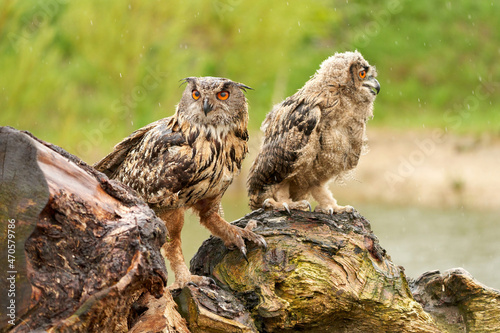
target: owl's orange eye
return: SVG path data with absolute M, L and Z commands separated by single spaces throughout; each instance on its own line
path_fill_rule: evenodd
M 201 96 L 201 93 L 197 90 L 193 90 L 192 92 L 192 96 L 194 100 L 198 100 Z
M 359 72 L 359 76 L 362 80 L 363 79 L 366 77 L 366 70 L 363 70 Z
M 218 93 L 217 94 L 217 98 L 220 100 L 227 100 L 229 96 L 229 92 L 227 91 L 222 91 Z

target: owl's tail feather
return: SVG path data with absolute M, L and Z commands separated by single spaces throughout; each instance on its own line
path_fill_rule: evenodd
M 263 204 L 265 199 L 264 196 L 256 194 L 249 194 L 249 205 L 252 210 L 256 210 L 262 208 Z
M 268 192 L 267 187 L 260 177 L 255 173 L 251 172 L 247 182 L 248 193 L 249 201 L 249 205 L 252 210 L 256 210 L 262 208 L 264 201 L 268 196 Z

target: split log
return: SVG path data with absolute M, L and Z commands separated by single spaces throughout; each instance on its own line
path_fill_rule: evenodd
M 476 281 L 468 272 L 461 268 L 455 268 L 443 272 L 435 271 L 427 272 L 416 279 L 410 281 L 410 287 L 416 300 L 423 305 L 424 310 L 432 315 L 436 322 L 448 332 L 479 332 L 483 333 L 490 332 L 500 332 L 500 291 L 490 288 Z
M 186 320 L 192 333 L 216 333 L 220 332 L 243 333 L 254 333 L 258 332 L 248 310 L 246 310 L 242 302 L 237 299 L 234 295 L 226 291 L 215 286 L 197 286 L 189 285 L 181 290 L 174 291 L 173 295 L 175 300 L 179 306 L 179 311 Z
M 500 332 L 500 323 L 498 310 L 500 293 L 474 282 L 466 274 L 438 275 L 419 279 L 413 285 L 416 299 L 412 296 L 403 268 L 394 264 L 371 230 L 369 222 L 356 212 L 329 216 L 324 214 L 293 211 L 291 216 L 280 212 L 265 212 L 260 209 L 235 222 L 238 226 L 243 227 L 252 220 L 258 224 L 254 231 L 266 237 L 268 249 L 250 248 L 247 263 L 237 251 L 228 251 L 219 239 L 212 237 L 206 241 L 191 261 L 191 270 L 194 274 L 210 276 L 221 286 L 241 299 L 261 332 L 458 332 L 444 320 L 437 320 L 434 309 L 449 303 L 456 312 L 458 307 L 469 332 Z
M 165 240 L 167 231 L 163 223 L 146 204 L 129 189 L 99 173 L 76 157 L 55 146 L 37 139 L 26 132 L 21 132 L 8 127 L 0 127 L 0 213 L 2 229 L 1 244 L 13 244 L 12 261 L 6 263 L 5 247 L 2 251 L 2 275 L 2 290 L 14 290 L 12 295 L 2 294 L 1 331 L 28 332 L 39 330 L 49 331 L 92 332 L 127 332 L 133 323 L 131 307 L 142 294 L 150 294 L 157 297 L 162 296 L 167 280 L 167 274 L 164 260 L 159 251 Z M 10 303 L 14 303 L 12 321 L 8 316 Z M 9 281 L 5 279 L 11 275 L 16 278 Z

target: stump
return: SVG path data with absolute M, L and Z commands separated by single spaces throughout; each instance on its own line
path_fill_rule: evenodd
M 473 279 L 455 279 L 464 282 L 453 284 L 463 286 L 454 288 L 445 283 L 447 292 L 460 291 L 456 296 L 462 303 L 457 302 L 451 295 L 434 295 L 436 288 L 428 287 L 421 278 L 412 285 L 422 304 L 416 301 L 409 287 L 403 268 L 394 264 L 371 230 L 369 222 L 356 212 L 331 216 L 323 214 L 293 211 L 291 216 L 284 212 L 258 210 L 235 222 L 238 226 L 243 227 L 252 220 L 257 222 L 256 232 L 264 236 L 268 244 L 268 249 L 250 248 L 247 263 L 237 251 L 228 251 L 219 239 L 212 237 L 205 242 L 191 261 L 191 269 L 194 274 L 211 276 L 221 286 L 241 299 L 251 313 L 259 332 L 459 332 L 454 330 L 457 326 L 451 325 L 445 320 L 436 320 L 436 316 L 425 311 L 431 303 L 436 308 L 444 298 L 456 308 L 469 303 L 466 317 L 473 318 L 474 324 L 466 324 L 470 332 L 500 331 L 500 323 L 498 313 L 500 292 L 490 289 L 486 293 Z M 440 276 L 435 276 L 431 286 L 435 285 Z
M 425 273 L 416 279 L 409 282 L 415 299 L 423 305 L 424 310 L 431 314 L 437 323 L 438 323 L 448 332 L 479 332 L 483 333 L 490 332 L 500 332 L 500 291 L 488 287 L 476 281 L 468 272 L 461 268 L 454 268 L 446 271 L 442 273 L 438 271 L 433 271 Z
M 127 332 L 132 323 L 129 317 L 133 303 L 143 294 L 162 296 L 167 280 L 165 264 L 159 250 L 166 237 L 166 229 L 163 223 L 146 204 L 129 189 L 113 181 L 60 148 L 36 139 L 29 134 L 3 126 L 0 130 L 0 210 L 2 226 L 2 244 L 12 244 L 12 257 L 2 255 L 2 267 L 10 267 L 2 270 L 2 290 L 13 290 L 12 295 L 2 295 L 1 319 L 2 331 L 27 332 L 38 330 L 84 332 L 90 331 L 113 332 Z M 8 309 L 8 304 L 14 304 L 12 311 Z

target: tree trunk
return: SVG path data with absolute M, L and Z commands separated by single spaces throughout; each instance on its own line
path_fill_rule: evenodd
M 28 134 L 3 126 L 0 130 L 0 209 L 2 228 L 1 238 L 2 249 L 2 290 L 1 323 L 2 331 L 29 332 L 37 330 L 77 332 L 127 332 L 133 323 L 133 305 L 141 295 L 151 294 L 157 297 L 162 296 L 167 280 L 165 264 L 159 250 L 166 237 L 166 229 L 163 223 L 146 204 L 129 189 L 113 181 L 60 148 L 39 140 Z M 11 256 L 4 255 L 8 245 L 9 249 Z
M 167 233 L 164 224 L 132 190 L 108 178 L 58 147 L 39 140 L 27 133 L 0 126 L 0 241 L 4 252 L 0 257 L 1 277 L 0 331 L 25 332 L 37 331 L 66 332 L 296 332 L 500 332 L 500 292 L 481 285 L 462 269 L 427 273 L 408 283 L 403 268 L 394 264 L 371 230 L 369 222 L 357 213 L 333 215 L 293 211 L 291 215 L 281 212 L 257 210 L 234 223 L 242 228 L 251 222 L 256 225 L 254 231 L 264 236 L 268 244 L 267 250 L 248 243 L 248 261 L 237 251 L 228 251 L 220 239 L 212 237 L 205 242 L 190 263 L 193 274 L 211 276 L 218 286 L 188 286 L 171 294 L 166 288 L 167 274 L 160 250 Z
M 441 273 L 438 271 L 433 271 L 425 273 L 415 280 L 410 281 L 410 286 L 415 299 L 423 305 L 424 310 L 431 314 L 437 323 L 438 323 L 444 328 L 446 332 L 479 332 L 483 333 L 488 332 L 500 332 L 500 292 L 496 290 L 483 285 L 475 280 L 468 272 L 461 268 L 456 268 Z
M 253 220 L 258 225 L 254 231 L 266 237 L 268 249 L 250 248 L 247 263 L 237 251 L 228 251 L 219 239 L 212 237 L 204 243 L 191 262 L 191 271 L 196 274 L 211 276 L 221 286 L 241 299 L 255 321 L 256 328 L 261 332 L 466 332 L 463 328 L 467 327 L 467 332 L 500 332 L 500 292 L 483 286 L 462 270 L 453 270 L 441 275 L 437 272 L 425 275 L 412 283 L 415 299 L 408 284 L 403 268 L 394 264 L 371 230 L 369 222 L 356 212 L 329 216 L 324 214 L 293 211 L 291 216 L 286 213 L 260 210 L 251 213 L 234 223 L 242 227 Z

